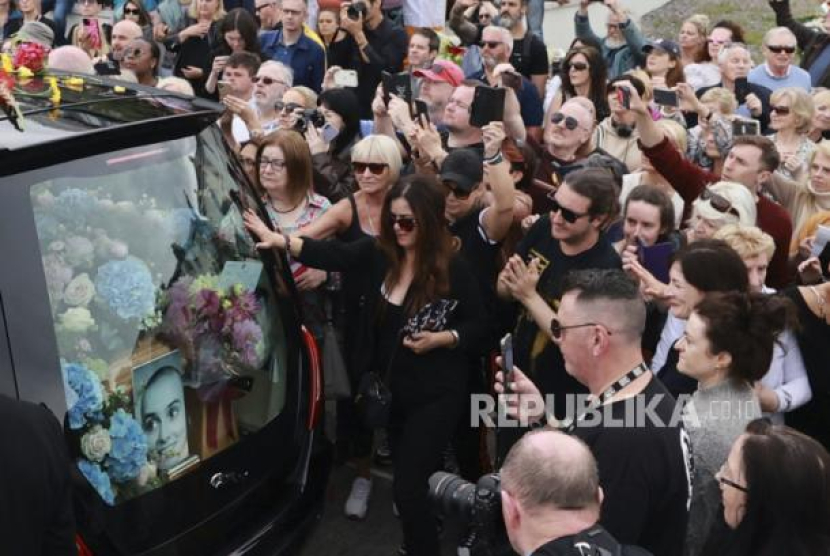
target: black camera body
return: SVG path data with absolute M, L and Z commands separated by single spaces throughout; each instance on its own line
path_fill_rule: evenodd
M 481 477 L 475 485 L 456 475 L 443 472 L 436 472 L 429 478 L 429 496 L 438 507 L 440 512 L 447 517 L 456 517 L 467 524 L 476 540 L 470 550 L 470 556 L 506 556 L 514 554 L 507 536 L 501 509 L 500 478 L 498 474 L 488 474 Z
M 368 12 L 368 8 L 364 2 L 353 2 L 347 9 L 347 16 L 354 21 L 358 21 L 362 15 L 364 21 Z
M 293 129 L 301 133 L 305 133 L 309 125 L 318 128 L 322 127 L 325 123 L 325 118 L 321 112 L 317 109 L 307 109 L 302 112 L 302 116 L 298 118 Z

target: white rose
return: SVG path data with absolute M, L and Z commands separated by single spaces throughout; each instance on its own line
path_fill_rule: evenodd
M 94 284 L 86 273 L 82 273 L 71 280 L 67 286 L 64 293 L 64 301 L 68 304 L 74 306 L 86 306 L 93 299 L 95 292 Z
M 64 313 L 59 316 L 59 324 L 65 331 L 83 334 L 95 325 L 95 321 L 88 309 L 81 307 L 75 307 L 69 309 Z
M 80 443 L 81 447 L 81 451 L 88 460 L 95 462 L 101 462 L 111 450 L 112 444 L 109 431 L 103 428 L 99 425 L 95 425 L 90 431 L 83 435 Z

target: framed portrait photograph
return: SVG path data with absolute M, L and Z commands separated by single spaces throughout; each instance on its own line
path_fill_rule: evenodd
M 135 417 L 142 427 L 148 446 L 148 459 L 156 463 L 159 470 L 167 470 L 179 464 L 189 456 L 187 421 L 181 354 L 177 349 L 133 368 L 133 400 Z

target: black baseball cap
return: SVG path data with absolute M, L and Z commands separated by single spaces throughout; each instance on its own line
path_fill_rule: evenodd
M 679 45 L 673 41 L 665 39 L 658 39 L 649 42 L 649 43 L 643 46 L 642 51 L 646 54 L 650 53 L 654 48 L 658 48 L 672 55 L 678 59 L 681 55 L 681 51 Z
M 473 190 L 483 179 L 483 161 L 481 156 L 477 151 L 467 148 L 462 148 L 451 151 L 444 160 L 441 168 L 440 177 L 442 181 L 452 182 L 457 188 L 468 192 Z

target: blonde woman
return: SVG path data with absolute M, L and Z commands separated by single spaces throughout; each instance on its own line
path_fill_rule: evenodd
M 830 141 L 822 141 L 815 148 L 807 163 L 809 167 L 809 173 L 804 182 L 783 179 L 775 173 L 767 188 L 774 197 L 791 215 L 794 235 L 798 233 L 809 218 L 821 211 L 830 211 Z
M 721 181 L 708 187 L 703 191 L 698 199 L 694 201 L 687 231 L 687 239 L 689 243 L 710 238 L 721 228 L 729 224 L 738 224 L 744 226 L 755 226 L 757 215 L 756 202 L 748 188 L 738 183 Z
M 678 37 L 678 43 L 680 47 L 682 66 L 701 63 L 707 60 L 707 37 L 709 22 L 708 16 L 701 14 L 695 14 L 684 21 L 681 27 Z
M 185 28 L 168 38 L 165 43 L 168 49 L 175 53 L 176 57 L 174 68 L 174 75 L 188 79 L 197 96 L 208 97 L 205 87 L 206 79 L 211 70 L 210 63 L 213 51 L 222 41 L 219 31 L 219 23 L 225 16 L 222 0 L 192 0 L 188 10 L 188 15 Z
M 830 90 L 825 89 L 816 92 L 812 95 L 814 107 L 814 114 L 810 131 L 808 135 L 811 140 L 815 142 L 830 138 Z
M 815 144 L 807 135 L 810 130 L 814 113 L 813 101 L 809 94 L 799 88 L 788 87 L 776 90 L 771 96 L 770 105 L 770 128 L 776 131 L 770 138 L 774 143 L 781 157 L 781 164 L 776 172 L 789 179 L 799 182 L 805 181 L 807 177 L 808 164 L 816 148 Z
M 698 114 L 698 124 L 689 130 L 687 157 L 698 165 L 713 172 L 720 174 L 725 155 L 732 146 L 731 124 L 738 105 L 735 94 L 722 87 L 716 87 L 708 90 L 698 99 L 688 84 L 682 84 L 677 86 L 682 98 L 688 101 L 691 110 Z

